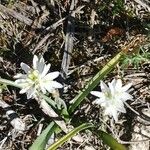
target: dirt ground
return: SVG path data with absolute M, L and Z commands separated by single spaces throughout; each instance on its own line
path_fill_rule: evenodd
M 46 62 L 51 63 L 51 71 L 60 71 L 62 76 L 58 80 L 65 86 L 64 90 L 60 92 L 62 99 L 64 99 L 67 105 L 85 86 L 92 77 L 116 54 L 120 51 L 121 47 L 125 46 L 133 39 L 137 41 L 138 48 L 134 46 L 135 42 L 131 42 L 130 48 L 134 50 L 135 55 L 131 58 L 126 58 L 116 66 L 114 70 L 105 78 L 105 82 L 111 81 L 114 78 L 122 78 L 124 83 L 128 83 L 132 82 L 133 85 L 129 92 L 134 96 L 134 101 L 128 101 L 126 107 L 127 113 L 119 115 L 119 121 L 114 124 L 112 118 L 103 118 L 101 107 L 91 104 L 94 99 L 90 94 L 73 114 L 71 124 L 75 126 L 81 122 L 93 122 L 106 131 L 131 150 L 149 150 L 150 144 L 150 43 L 150 2 L 147 0 L 107 0 L 105 1 L 97 0 L 10 0 L 0 0 L 0 77 L 14 81 L 14 74 L 21 72 L 20 63 L 23 62 L 31 66 L 33 55 L 43 55 Z M 27 150 L 39 135 L 40 128 L 45 129 L 52 119 L 43 113 L 37 102 L 33 99 L 27 100 L 26 95 L 19 95 L 19 89 L 9 86 L 0 94 L 0 99 L 7 103 L 25 123 L 29 130 L 21 132 L 16 132 L 12 126 L 6 114 L 6 110 L 0 105 L 0 150 Z M 91 132 L 87 131 L 79 133 L 83 140 L 79 141 L 70 140 L 61 147 L 60 150 L 108 150 L 109 148 Z M 144 43 L 138 45 L 140 43 L 138 40 L 144 37 L 145 39 Z M 53 138 L 58 139 L 65 134 L 61 133 Z

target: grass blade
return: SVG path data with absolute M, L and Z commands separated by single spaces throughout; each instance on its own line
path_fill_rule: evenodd
M 54 122 L 51 122 L 47 127 L 38 138 L 37 138 L 29 149 L 30 150 L 43 150 L 45 148 L 46 144 L 50 137 L 55 131 L 58 127 Z
M 110 147 L 111 147 L 112 150 L 127 150 L 125 146 L 117 142 L 117 140 L 115 139 L 110 135 L 103 131 L 99 130 L 95 133 L 101 138 L 99 139 L 102 139 L 104 143 L 108 145 Z
M 92 127 L 94 126 L 90 123 L 85 123 L 77 127 L 61 138 L 48 148 L 48 150 L 55 150 L 59 147 L 65 142 L 67 141 L 74 136 L 74 135 L 82 130 Z

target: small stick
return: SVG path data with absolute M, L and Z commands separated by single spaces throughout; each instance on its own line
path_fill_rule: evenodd
M 51 31 L 55 30 L 60 24 L 63 24 L 61 23 L 69 17 L 69 15 L 67 16 L 59 20 L 50 26 L 46 28 L 43 32 L 43 33 L 48 32 L 45 37 L 41 40 L 33 50 L 32 52 L 33 54 L 37 51 L 36 50 L 40 48 L 41 45 L 42 47 L 43 43 L 45 43 L 47 41 L 51 34 Z M 78 7 L 75 11 L 73 11 L 70 15 L 73 14 L 74 15 L 76 13 L 80 13 L 80 10 L 85 6 L 80 6 L 82 7 Z
M 68 18 L 67 31 L 66 33 L 65 44 L 64 52 L 61 66 L 62 68 L 62 74 L 63 78 L 66 78 L 68 71 L 68 70 L 70 63 L 71 56 L 73 48 L 74 33 L 74 29 L 75 27 L 74 22 L 75 14 L 71 14 Z M 77 2 L 77 0 L 72 0 L 70 8 L 70 13 L 75 9 Z
M 4 6 L 0 4 L 0 11 L 4 13 L 5 14 L 7 14 L 15 18 L 29 26 L 31 26 L 33 22 L 32 20 L 17 12 Z

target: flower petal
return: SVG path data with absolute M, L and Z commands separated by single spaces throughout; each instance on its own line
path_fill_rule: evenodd
M 118 79 L 116 82 L 115 88 L 116 90 L 120 90 L 122 87 L 122 83 L 121 79 Z
M 55 88 L 63 88 L 63 85 L 56 81 L 51 81 L 52 87 Z
M 59 76 L 59 72 L 57 71 L 49 73 L 42 79 L 45 80 L 52 80 L 58 77 Z
M 97 98 L 94 102 L 93 100 L 93 104 L 97 104 L 103 106 L 107 105 L 105 104 L 105 100 L 100 98 Z M 103 103 L 103 104 L 102 105 L 102 103 Z
M 117 80 L 115 79 L 113 79 L 110 84 L 114 87 L 116 86 Z
M 95 91 L 91 91 L 90 93 L 95 96 L 101 98 L 103 94 L 102 92 Z
M 116 110 L 114 110 L 116 109 L 112 110 L 112 115 L 116 123 L 118 120 L 118 114 Z
M 23 74 L 18 74 L 13 77 L 15 78 L 18 79 L 16 78 L 26 79 L 27 77 L 27 75 Z
M 111 94 L 111 95 L 115 95 L 115 91 L 116 93 L 115 88 L 115 82 L 110 82 L 112 83 L 108 83 Z
M 43 71 L 46 66 L 45 62 L 38 62 L 37 69 L 38 70 L 41 75 Z
M 55 89 L 58 88 L 62 88 L 63 86 L 63 85 L 55 81 L 49 81 L 51 82 L 46 82 L 44 85 L 46 90 L 50 93 Z
M 31 69 L 28 65 L 22 62 L 20 65 L 21 65 L 21 68 L 26 72 L 24 73 L 28 73 Z
M 34 54 L 33 61 L 33 69 L 37 70 L 38 62 L 38 57 L 35 55 Z
M 132 83 L 130 83 L 122 87 L 122 91 L 124 92 L 128 90 L 132 85 Z
M 122 99 L 122 101 L 131 100 L 133 99 L 133 96 L 126 92 L 123 92 L 122 95 L 121 101 Z
M 118 106 L 117 109 L 115 109 L 123 113 L 126 113 L 126 109 L 123 107 L 125 106 L 119 108 Z
M 110 91 L 107 85 L 106 85 L 102 80 L 100 84 L 102 92 L 109 92 Z
M 46 90 L 45 85 L 44 83 L 40 83 L 40 87 L 43 94 L 46 94 Z
M 28 99 L 32 98 L 35 94 L 36 90 L 34 88 L 30 88 L 27 92 L 27 99 Z
M 41 75 L 41 77 L 47 76 L 45 75 L 47 74 L 49 70 L 51 65 L 49 63 L 47 66 L 46 64 Z
M 20 84 L 24 83 L 22 84 L 27 83 L 27 80 L 25 79 L 18 79 L 14 81 L 16 82 L 15 83 Z
M 29 85 L 28 87 L 24 87 L 26 88 L 21 89 L 19 93 L 22 94 L 27 92 L 30 88 Z

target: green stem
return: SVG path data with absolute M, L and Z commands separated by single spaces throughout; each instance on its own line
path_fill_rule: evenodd
M 19 88 L 21 88 L 21 86 L 17 84 L 13 81 L 1 78 L 0 79 L 0 83 L 7 85 L 13 86 Z

